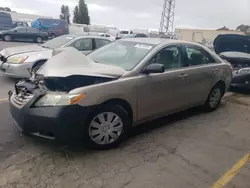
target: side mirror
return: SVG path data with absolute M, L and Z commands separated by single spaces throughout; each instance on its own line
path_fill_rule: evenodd
M 147 67 L 145 67 L 147 68 L 143 70 L 143 73 L 146 74 L 157 73 L 161 73 L 165 72 L 165 68 L 164 65 L 155 63 L 156 64 L 151 64 Z

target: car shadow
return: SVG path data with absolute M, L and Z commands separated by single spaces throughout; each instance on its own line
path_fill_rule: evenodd
M 130 134 L 128 138 L 128 140 L 136 138 L 138 136 L 145 134 L 151 134 L 150 132 L 154 131 L 155 130 L 160 129 L 167 126 L 171 126 L 176 122 L 193 117 L 194 116 L 203 113 L 205 113 L 203 109 L 200 107 L 197 107 L 184 111 L 171 115 L 151 121 L 146 123 L 140 124 L 135 127 L 133 127 Z M 35 145 L 39 144 L 45 147 L 50 147 L 55 149 L 55 151 L 64 152 L 90 153 L 94 152 L 96 150 L 89 149 L 82 143 L 77 142 L 79 143 L 74 142 L 70 143 L 65 143 L 65 144 L 48 140 L 44 141 L 44 139 L 40 138 L 34 137 L 35 141 L 33 141 Z M 126 147 L 127 142 L 126 141 L 121 144 L 121 145 L 117 147 L 120 148 Z M 220 106 L 223 107 L 223 104 Z

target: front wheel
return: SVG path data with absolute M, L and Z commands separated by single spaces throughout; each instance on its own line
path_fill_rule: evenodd
M 219 106 L 221 99 L 223 95 L 224 89 L 222 85 L 218 84 L 216 85 L 215 85 L 212 89 L 204 106 L 206 111 L 211 111 L 215 110 Z
M 5 35 L 4 37 L 4 41 L 10 42 L 11 40 L 12 42 L 12 36 L 10 35 Z
M 112 148 L 118 146 L 121 142 L 127 135 L 131 126 L 131 122 L 129 117 L 128 114 L 124 108 L 119 105 L 115 105 L 111 104 L 109 105 L 105 105 L 97 109 L 97 111 L 91 115 L 84 128 L 84 139 L 87 143 L 88 147 L 96 149 L 107 149 Z
M 53 32 L 51 35 L 51 39 L 54 39 L 56 36 Z

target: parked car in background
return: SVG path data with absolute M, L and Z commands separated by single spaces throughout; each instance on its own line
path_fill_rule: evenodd
M 46 40 L 48 40 L 48 34 L 45 32 L 40 31 L 36 29 L 27 27 L 16 27 L 16 28 L 9 30 L 5 31 L 1 31 L 0 34 L 0 38 L 3 40 L 8 42 L 13 41 L 30 41 L 34 42 L 41 43 Z
M 114 41 L 115 39 L 115 37 L 107 33 L 99 33 L 99 36 L 113 39 Z
M 229 64 L 224 62 L 221 58 L 207 48 L 197 44 L 180 41 L 150 38 L 129 38 L 118 40 L 92 52 L 87 57 L 72 48 L 64 51 L 48 60 L 46 64 L 38 70 L 37 76 L 25 81 L 20 82 L 15 85 L 15 91 L 9 91 L 10 103 L 10 110 L 15 123 L 20 130 L 26 133 L 49 139 L 76 140 L 86 143 L 91 147 L 98 148 L 110 148 L 117 145 L 126 138 L 132 126 L 199 105 L 203 105 L 206 110 L 211 111 L 217 108 L 221 99 L 228 88 L 232 77 L 232 73 Z
M 129 30 L 121 30 L 118 37 L 121 38 L 125 38 L 131 35 L 132 33 L 133 35 L 133 31 Z
M 1 67 L 4 72 L 8 76 L 16 78 L 30 78 L 30 73 L 35 71 L 39 69 L 45 62 L 55 54 L 57 54 L 64 50 L 67 47 L 73 47 L 85 54 L 86 54 L 94 50 L 112 42 L 112 40 L 108 38 L 99 37 L 93 36 L 71 35 L 65 35 L 52 39 L 41 45 L 31 45 L 7 48 L 1 51 L 0 54 L 8 61 L 2 63 Z M 71 63 L 71 61 L 68 62 Z
M 0 31 L 3 30 L 9 30 L 13 28 L 11 15 L 8 13 L 4 12 L 0 12 Z
M 231 83 L 231 87 L 234 88 L 239 88 L 250 89 L 250 38 L 249 36 L 230 34 L 227 34 L 223 35 L 219 35 L 214 41 L 214 46 L 215 52 L 232 65 L 233 69 L 233 78 Z
M 146 38 L 149 36 L 143 33 L 135 33 L 128 36 L 131 38 Z
M 30 26 L 26 23 L 28 22 L 20 21 L 14 21 L 12 22 L 13 26 L 12 25 L 13 28 L 18 27 L 28 27 Z
M 48 33 L 49 37 L 54 38 L 61 35 L 68 34 L 69 34 L 69 28 L 68 23 L 64 20 L 58 19 L 40 18 L 33 22 L 31 27 Z

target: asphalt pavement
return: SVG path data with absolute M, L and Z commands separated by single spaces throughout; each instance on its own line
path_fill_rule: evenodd
M 250 167 L 247 163 L 250 157 L 248 153 L 250 149 L 250 128 L 249 124 L 250 96 L 238 94 L 228 94 L 223 100 L 219 109 L 211 113 L 202 113 L 199 109 L 193 109 L 144 124 L 133 129 L 132 134 L 119 148 L 105 151 L 90 151 L 80 146 L 59 144 L 55 142 L 20 134 L 14 125 L 9 110 L 9 104 L 7 99 L 7 91 L 13 87 L 13 80 L 8 79 L 4 74 L 0 72 L 0 188 L 15 188 L 19 187 L 28 188 L 65 188 L 144 188 L 204 188 L 208 187 L 221 188 L 227 183 L 227 188 L 250 188 Z M 1 49 L 13 43 L 0 42 Z M 28 43 L 15 43 L 15 45 L 25 45 Z

